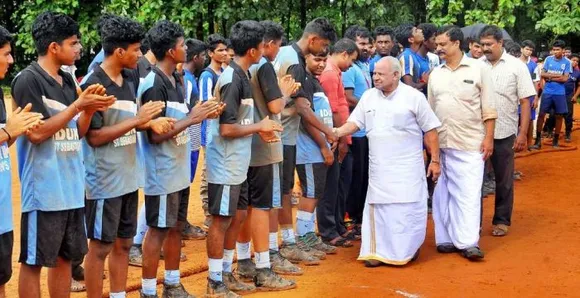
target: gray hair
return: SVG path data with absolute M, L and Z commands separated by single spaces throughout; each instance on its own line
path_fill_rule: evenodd
M 401 66 L 399 60 L 394 57 L 390 56 L 388 56 L 380 59 L 380 61 L 384 61 L 389 64 L 390 68 L 392 71 L 397 73 L 400 80 L 401 74 Z

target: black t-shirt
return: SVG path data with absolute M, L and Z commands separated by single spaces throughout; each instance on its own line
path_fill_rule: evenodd
M 122 69 L 123 83 L 121 87 L 114 83 L 99 64 L 93 70 L 93 72 L 86 76 L 81 84 L 81 89 L 84 90 L 94 84 L 102 84 L 106 89 L 106 94 L 115 96 L 116 98 L 115 109 L 109 109 L 104 112 L 96 112 L 92 118 L 90 128 L 93 129 L 98 129 L 104 126 L 112 125 L 122 118 L 126 118 L 127 115 L 120 115 L 120 113 L 126 113 L 136 102 L 136 94 L 139 82 L 136 71 L 129 69 Z M 108 118 L 113 118 L 106 122 L 105 124 L 104 117 L 106 113 Z
M 263 94 L 265 102 L 268 103 L 279 98 L 283 96 L 278 84 L 277 76 L 274 68 L 272 64 L 268 62 L 261 64 L 257 72 L 258 81 L 260 85 L 260 88 Z
M 250 82 L 247 73 L 233 61 L 229 64 L 229 69 L 224 70 L 218 82 L 219 94 L 218 98 L 226 104 L 225 108 L 220 117 L 220 124 L 233 124 L 244 119 L 239 119 L 241 114 L 246 114 L 246 111 L 241 111 L 240 108 L 243 100 L 250 99 L 252 98 L 252 92 Z M 253 101 L 251 106 L 253 107 Z
M 135 70 L 139 78 L 144 78 L 148 75 L 151 70 L 153 66 L 147 59 L 145 56 L 141 56 L 138 61 L 136 70 Z

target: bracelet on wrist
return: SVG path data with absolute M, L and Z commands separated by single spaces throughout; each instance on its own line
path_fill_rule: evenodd
M 431 163 L 440 164 L 440 161 L 436 160 L 431 160 Z
M 3 132 L 7 135 L 8 139 L 8 141 L 11 141 L 12 137 L 11 136 L 5 128 L 1 128 Z

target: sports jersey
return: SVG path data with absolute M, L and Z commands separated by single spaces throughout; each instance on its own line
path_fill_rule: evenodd
M 548 56 L 544 62 L 543 69 L 542 71 L 551 74 L 563 75 L 572 73 L 571 61 L 564 57 L 557 59 L 553 56 Z M 545 86 L 544 84 L 543 94 L 560 95 L 565 95 L 565 88 L 564 83 L 557 82 L 551 81 L 546 81 Z
M 370 76 L 370 72 L 368 70 L 368 66 L 365 62 L 357 61 L 345 72 L 343 72 L 342 76 L 342 80 L 345 90 L 349 89 L 353 90 L 353 94 L 359 101 L 364 92 L 372 87 L 372 80 Z M 360 130 L 351 135 L 354 137 L 363 137 L 367 134 L 364 130 Z
M 10 158 L 9 153 L 8 142 L 0 143 L 0 209 L 2 213 L 0 216 L 0 235 L 13 230 L 12 214 L 11 179 Z M 3 94 L 2 90 L 0 88 L 0 128 L 4 128 L 6 124 L 7 118 Z M 0 134 L 4 133 L 0 130 Z

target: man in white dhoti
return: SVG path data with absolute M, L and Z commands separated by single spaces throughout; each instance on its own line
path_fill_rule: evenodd
M 397 59 L 392 57 L 384 57 L 376 63 L 373 78 L 375 87 L 366 91 L 346 123 L 334 131 L 340 137 L 351 134 L 359 130 L 366 130 L 369 141 L 369 183 L 363 215 L 362 228 L 362 244 L 359 259 L 365 261 L 366 267 L 375 267 L 382 264 L 403 265 L 416 258 L 426 235 L 428 190 L 426 182 L 427 176 L 436 181 L 440 174 L 438 137 L 436 130 L 440 123 L 422 93 L 414 88 L 400 82 L 401 68 Z M 433 157 L 426 176 L 423 155 L 423 138 Z
M 481 259 L 484 255 L 478 246 L 480 223 L 481 189 L 485 160 L 492 155 L 494 140 L 494 126 L 497 115 L 492 99 L 494 95 L 493 87 L 489 69 L 481 62 L 464 55 L 460 48 L 460 42 L 464 39 L 461 30 L 455 26 L 446 26 L 439 29 L 436 38 L 437 50 L 441 58 L 445 60 L 445 64 L 439 66 L 431 72 L 428 90 L 428 98 L 432 108 L 442 124 L 438 129 L 441 152 L 441 176 L 436 186 L 433 198 L 433 213 L 437 250 L 441 253 L 461 252 L 463 256 L 471 260 Z

